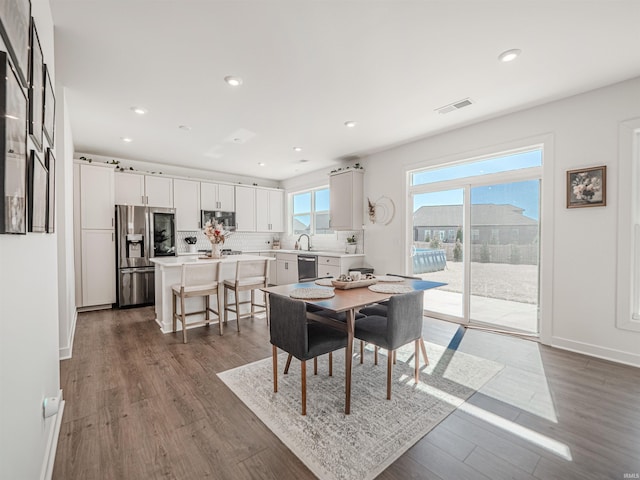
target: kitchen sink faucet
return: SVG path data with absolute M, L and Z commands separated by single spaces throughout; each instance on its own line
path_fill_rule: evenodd
M 302 233 L 298 238 L 296 243 L 300 246 L 300 250 L 302 250 L 300 241 L 302 237 L 306 237 L 308 242 L 307 243 L 307 251 L 310 251 L 312 247 L 311 244 L 309 235 Z

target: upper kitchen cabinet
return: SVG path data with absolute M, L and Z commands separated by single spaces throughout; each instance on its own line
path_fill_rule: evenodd
M 80 165 L 80 197 L 81 229 L 114 229 L 114 173 L 113 166 L 89 165 Z
M 172 178 L 130 173 L 116 172 L 115 177 L 115 204 L 138 205 L 145 205 L 168 208 L 173 208 L 173 183 Z
M 200 189 L 201 185 L 199 181 L 186 180 L 180 179 L 173 179 L 174 199 L 174 206 L 176 210 L 176 229 L 179 231 L 191 231 L 200 229 L 200 199 L 201 193 Z
M 235 189 L 236 225 L 236 230 L 244 232 L 256 232 L 256 211 L 255 207 L 256 199 L 256 188 L 245 186 L 236 186 Z
M 350 170 L 341 171 L 330 175 L 329 181 L 330 195 L 330 227 L 334 230 L 357 230 L 362 229 L 363 221 L 363 210 L 364 206 L 363 193 L 363 170 Z
M 256 202 L 255 206 L 256 212 L 256 231 L 261 232 L 280 232 L 284 231 L 284 192 L 281 190 L 256 189 Z
M 201 182 L 201 189 L 200 193 L 201 197 L 201 209 L 209 211 L 222 211 L 231 212 L 235 211 L 235 189 L 233 185 L 220 184 L 204 182 Z
M 146 205 L 157 207 L 172 208 L 174 203 L 173 194 L 173 179 L 168 177 L 152 176 L 147 175 L 145 178 L 145 185 Z

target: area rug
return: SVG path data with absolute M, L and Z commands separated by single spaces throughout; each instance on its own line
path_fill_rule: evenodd
M 273 392 L 272 359 L 269 358 L 217 374 L 221 379 L 300 460 L 321 480 L 372 480 L 502 369 L 504 365 L 426 342 L 430 365 L 421 369 L 420 383 L 416 385 L 413 378 L 413 344 L 399 350 L 394 368 L 391 400 L 386 400 L 386 356 L 380 355 L 378 367 L 374 365 L 372 352 L 366 350 L 364 363 L 360 365 L 358 355 L 354 355 L 352 375 L 351 415 L 344 415 L 344 350 L 334 353 L 333 376 L 328 377 L 328 356 L 324 355 L 318 359 L 318 375 L 313 375 L 312 361 L 307 362 L 307 416 L 301 416 L 300 363 L 294 358 L 288 374 L 283 374 L 287 354 L 279 354 L 278 394 Z

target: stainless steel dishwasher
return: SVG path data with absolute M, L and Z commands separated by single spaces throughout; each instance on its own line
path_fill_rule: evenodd
M 299 282 L 311 281 L 317 278 L 317 256 L 313 255 L 302 255 L 298 254 L 298 278 Z

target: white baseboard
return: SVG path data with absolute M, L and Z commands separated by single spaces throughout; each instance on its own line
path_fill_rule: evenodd
M 74 341 L 76 324 L 78 313 L 77 311 L 74 311 L 74 315 L 72 320 L 67 346 L 59 349 L 59 360 L 64 360 L 72 358 L 73 344 Z
M 61 425 L 65 405 L 65 401 L 62 398 L 62 390 L 59 390 L 59 398 L 61 399 L 58 411 L 54 418 L 52 418 L 53 422 L 53 427 L 50 431 L 46 447 L 41 470 L 40 480 L 51 480 L 53 471 Z
M 552 337 L 551 346 L 562 349 L 595 357 L 611 361 L 636 367 L 640 367 L 640 355 L 634 353 L 626 352 L 599 346 L 558 337 Z

